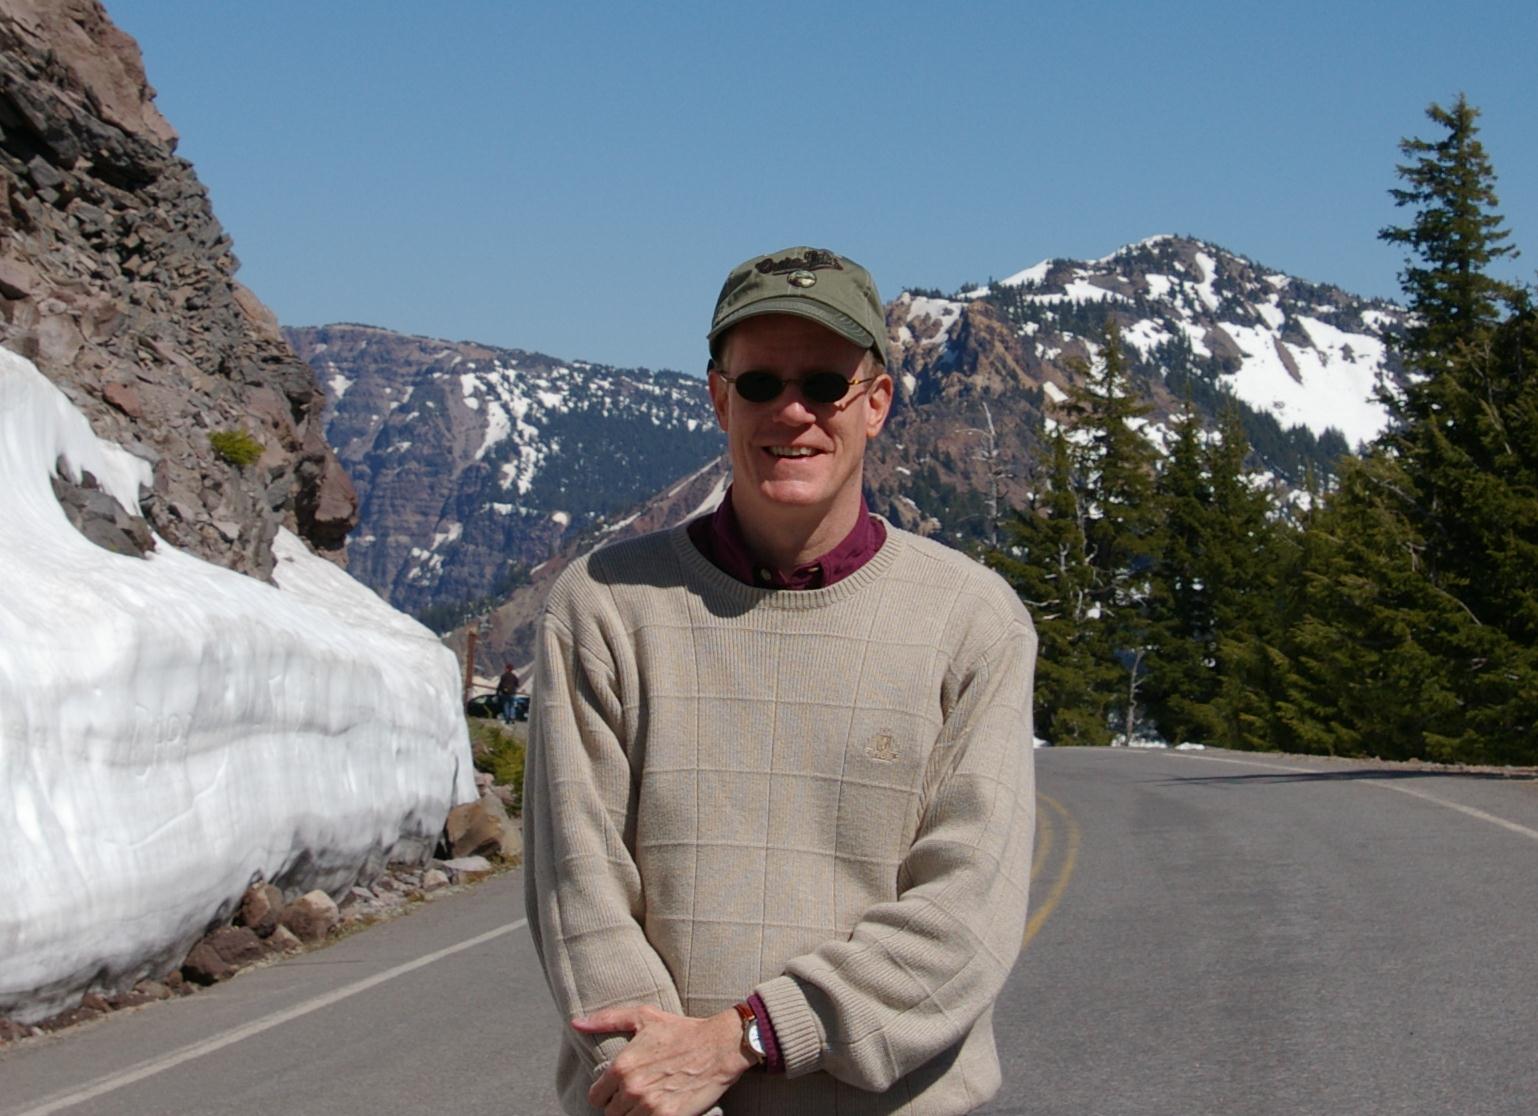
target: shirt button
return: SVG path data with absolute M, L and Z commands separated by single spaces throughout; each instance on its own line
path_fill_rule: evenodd
M 771 572 L 766 568 L 759 568 L 757 571 L 757 576 L 760 581 L 769 582 L 772 577 Z

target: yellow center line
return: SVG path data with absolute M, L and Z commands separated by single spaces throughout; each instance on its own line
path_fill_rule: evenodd
M 1039 809 L 1037 817 L 1036 845 L 1030 872 L 1030 879 L 1033 884 L 1040 876 L 1053 847 L 1055 838 L 1055 830 L 1049 811 Z
M 1066 890 L 1074 871 L 1082 835 L 1080 827 L 1076 820 L 1058 801 L 1044 794 L 1038 794 L 1038 799 L 1059 815 L 1064 824 L 1066 834 L 1064 851 L 1057 876 L 1046 898 L 1029 917 L 1025 931 L 1022 948 L 1027 947 L 1056 908 Z M 1032 876 L 1034 881 L 1036 874 L 1033 866 Z

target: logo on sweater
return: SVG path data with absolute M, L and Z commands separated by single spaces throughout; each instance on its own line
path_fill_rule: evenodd
M 865 750 L 867 755 L 872 759 L 878 762 L 888 763 L 895 762 L 899 757 L 899 753 L 895 745 L 892 735 L 888 733 L 881 733 L 874 736 L 867 742 Z

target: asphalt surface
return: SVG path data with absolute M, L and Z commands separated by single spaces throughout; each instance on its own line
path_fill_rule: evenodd
M 993 1114 L 1523 1114 L 1538 1113 L 1538 781 L 1244 754 L 1051 750 L 1038 752 L 1040 826 L 1026 949 L 995 1013 L 1005 1087 L 982 1112 Z M 226 985 L 0 1050 L 0 1116 L 197 1116 L 257 1110 L 329 1116 L 460 1111 L 535 1116 L 556 1112 L 551 1094 L 556 1022 L 522 922 L 521 882 L 514 872 L 297 959 L 249 972 Z

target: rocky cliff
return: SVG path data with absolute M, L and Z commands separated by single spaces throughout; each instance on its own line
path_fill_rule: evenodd
M 441 627 L 502 598 L 568 541 L 616 522 L 635 504 L 716 456 L 723 445 L 702 381 L 673 372 L 621 369 L 512 349 L 418 337 L 358 324 L 286 329 L 285 333 L 321 381 L 328 398 L 326 430 L 361 495 L 360 527 L 349 542 L 350 572 L 394 604 Z
M 137 45 L 111 23 L 97 0 L 0 0 L 0 343 L 32 360 L 90 420 L 96 431 L 154 464 L 153 490 L 142 500 L 151 527 L 172 544 L 228 567 L 265 578 L 273 571 L 272 540 L 280 524 L 290 526 L 322 552 L 339 558 L 356 517 L 356 497 L 344 470 L 326 443 L 321 418 L 323 398 L 309 370 L 287 345 L 268 310 L 234 278 L 238 263 L 191 165 L 175 155 L 176 133 L 155 108 Z

